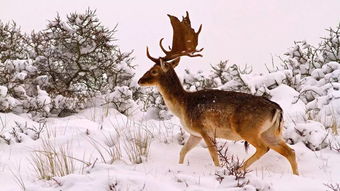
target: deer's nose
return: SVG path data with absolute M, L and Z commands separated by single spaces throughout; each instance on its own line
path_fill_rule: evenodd
M 141 85 L 142 85 L 143 81 L 143 79 L 141 77 L 138 81 L 138 84 Z

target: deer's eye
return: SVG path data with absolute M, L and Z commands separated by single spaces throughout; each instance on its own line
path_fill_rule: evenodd
M 159 73 L 155 70 L 151 70 L 151 74 L 153 75 L 157 75 Z

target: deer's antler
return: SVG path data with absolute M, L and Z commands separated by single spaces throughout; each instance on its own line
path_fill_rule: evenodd
M 201 31 L 202 27 L 202 25 L 201 24 L 197 32 L 195 32 L 195 30 L 191 28 L 191 23 L 188 12 L 186 12 L 186 16 L 184 16 L 181 22 L 177 17 L 170 15 L 168 15 L 173 29 L 173 36 L 172 47 L 167 50 L 163 47 L 162 42 L 164 38 L 160 39 L 159 45 L 162 50 L 165 54 L 165 56 L 164 57 L 154 58 L 150 55 L 148 48 L 147 49 L 147 57 L 154 62 L 158 64 L 159 64 L 161 58 L 164 61 L 172 60 L 179 57 L 183 56 L 187 56 L 192 57 L 203 56 L 200 54 L 193 54 L 199 52 L 200 52 L 204 49 L 196 50 L 196 48 L 198 44 L 198 36 Z

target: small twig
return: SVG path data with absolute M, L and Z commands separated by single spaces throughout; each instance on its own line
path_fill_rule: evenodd
M 321 94 L 320 94 L 314 90 L 310 89 L 309 89 L 302 91 L 298 96 L 295 101 L 292 102 L 292 104 L 296 104 L 300 99 L 302 95 L 309 91 L 310 91 L 318 95 L 319 96 L 321 96 Z
M 334 183 L 336 184 L 323 184 L 330 189 L 332 190 L 330 191 L 340 191 L 340 184 L 338 183 Z
M 56 178 L 51 178 L 51 180 L 53 180 L 58 186 L 62 186 L 62 183 L 55 179 Z

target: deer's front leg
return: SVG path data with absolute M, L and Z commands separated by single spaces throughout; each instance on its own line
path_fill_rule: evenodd
M 184 160 L 186 154 L 200 142 L 202 138 L 200 137 L 195 136 L 191 135 L 190 136 L 189 138 L 183 147 L 182 148 L 180 152 L 180 156 L 179 161 L 180 164 L 183 164 Z
M 206 133 L 205 132 L 201 132 L 202 137 L 207 145 L 210 155 L 213 161 L 215 166 L 219 166 L 220 164 L 219 165 L 219 160 L 217 150 L 215 143 L 214 143 L 212 138 Z

